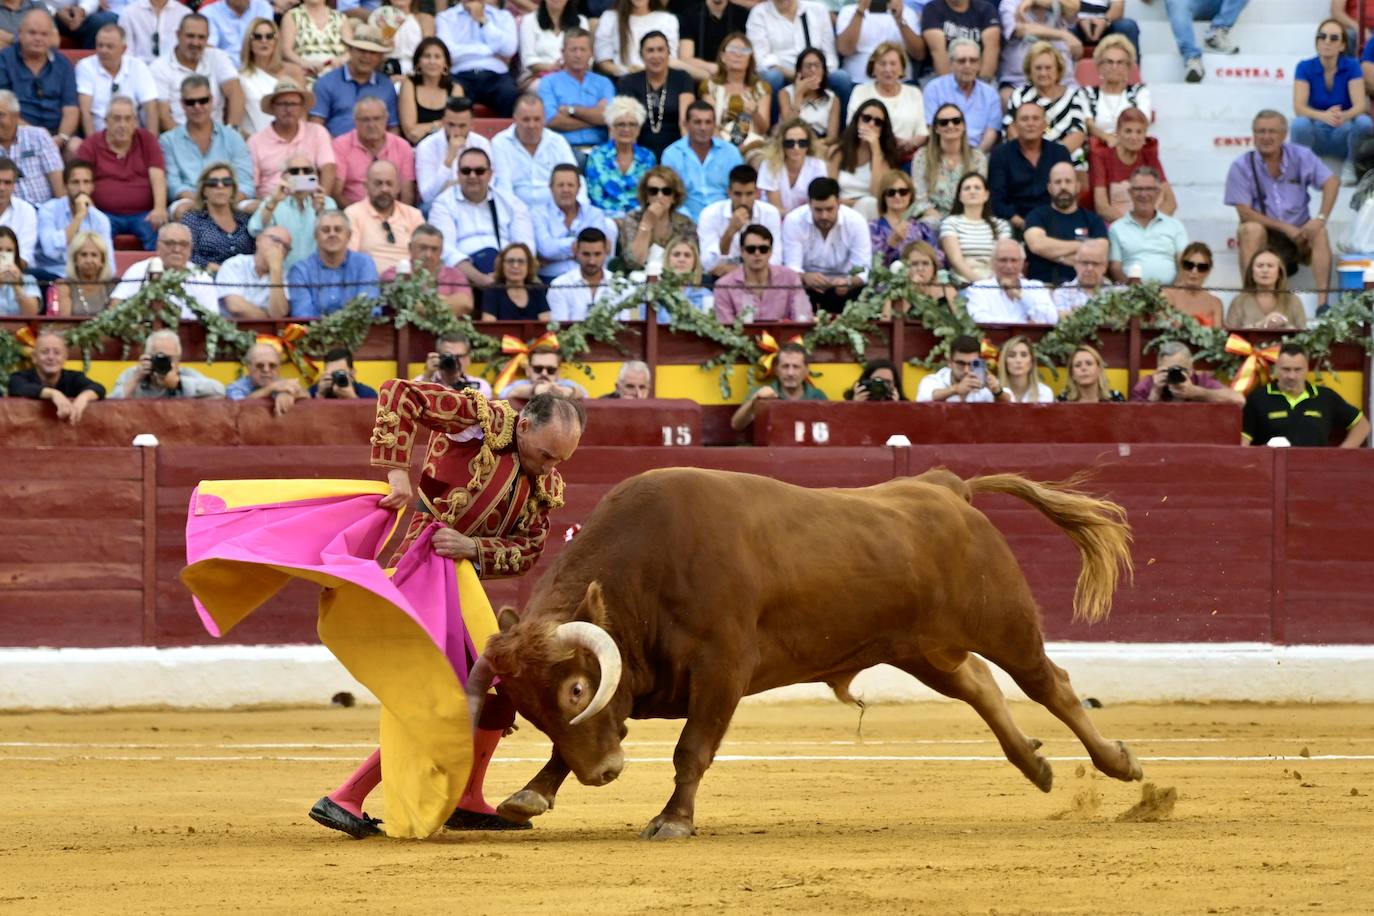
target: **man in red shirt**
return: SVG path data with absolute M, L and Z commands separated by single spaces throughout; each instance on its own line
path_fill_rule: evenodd
M 145 250 L 154 250 L 158 229 L 168 221 L 168 192 L 164 157 L 156 136 L 151 132 L 137 126 L 137 112 L 134 102 L 127 97 L 117 96 L 109 102 L 105 130 L 96 133 L 83 142 L 77 157 L 95 165 L 95 187 L 93 198 L 97 207 L 109 217 L 113 234 L 135 234 Z

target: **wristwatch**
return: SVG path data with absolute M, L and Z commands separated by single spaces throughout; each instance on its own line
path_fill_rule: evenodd
M 575 116 L 574 111 L 575 110 L 573 105 L 566 105 L 562 107 L 565 114 L 571 117 Z

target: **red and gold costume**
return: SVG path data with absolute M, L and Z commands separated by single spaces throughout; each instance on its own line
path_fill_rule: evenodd
M 423 511 L 415 513 L 400 550 L 405 552 L 433 518 L 476 541 L 478 556 L 474 562 L 481 578 L 518 576 L 530 570 L 541 555 L 549 529 L 548 513 L 564 504 L 564 482 L 557 470 L 533 479 L 522 470 L 514 439 L 518 413 L 508 402 L 487 399 L 473 389 L 455 390 L 439 385 L 392 378 L 381 386 L 372 438 L 371 465 L 408 470 L 419 429 L 433 430 L 424 460 L 418 490 Z

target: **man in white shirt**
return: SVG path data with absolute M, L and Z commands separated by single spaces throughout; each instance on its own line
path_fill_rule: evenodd
M 182 19 L 192 13 L 189 8 L 176 0 L 132 0 L 119 12 L 119 24 L 123 27 L 132 54 L 146 63 L 171 55 L 177 40 L 177 31 Z
M 444 192 L 434 203 L 430 212 L 430 223 L 442 231 L 445 241 L 444 263 L 460 268 L 474 288 L 485 289 L 492 285 L 496 255 L 501 249 L 514 242 L 522 242 L 534 251 L 535 239 L 528 210 L 518 199 L 491 186 L 491 159 L 483 150 L 470 149 L 461 153 L 459 159 L 459 185 Z
M 472 101 L 465 97 L 450 97 L 442 117 L 443 129 L 431 133 L 415 146 L 415 168 L 422 209 L 426 210 L 445 191 L 458 184 L 458 158 L 465 149 L 479 149 L 491 156 L 492 148 L 488 139 L 472 130 Z
M 558 277 L 548 286 L 547 301 L 552 320 L 558 321 L 583 321 L 591 306 L 612 292 L 604 271 L 604 265 L 609 254 L 608 238 L 600 229 L 589 227 L 579 233 L 573 249 L 577 267 Z M 627 309 L 618 316 L 622 320 L 630 320 Z
M 803 275 L 802 282 L 816 311 L 840 312 L 849 300 L 858 294 L 865 282 L 872 259 L 872 245 L 867 222 L 855 210 L 839 203 L 839 185 L 833 178 L 814 179 L 808 188 L 808 206 L 790 212 L 782 223 L 783 265 Z
M 966 310 L 970 318 L 980 324 L 1056 324 L 1058 319 L 1058 313 L 1044 282 L 1023 277 L 1026 256 L 1021 243 L 1011 239 L 999 239 L 995 245 L 993 259 L 993 276 L 978 282 L 967 288 Z
M 1052 299 L 1061 319 L 1076 308 L 1081 307 L 1099 293 L 1116 289 L 1115 285 L 1104 282 L 1109 264 L 1109 242 L 1105 239 L 1085 239 L 1074 256 L 1075 279 L 1054 289 Z
M 286 285 L 285 259 L 292 246 L 291 234 L 284 226 L 271 226 L 258 235 L 255 253 L 236 255 L 224 261 L 215 277 L 216 291 L 223 312 L 234 319 L 254 319 L 285 318 L 289 313 L 289 292 Z
M 185 270 L 190 272 L 183 280 L 185 293 L 209 314 L 220 314 L 218 295 L 213 277 L 190 262 L 192 250 L 192 237 L 189 229 L 182 223 L 166 223 L 158 232 L 154 257 L 133 264 L 125 271 L 120 282 L 111 293 L 109 307 L 112 308 L 135 295 L 149 276 L 149 270 L 159 262 L 163 271 Z M 184 299 L 181 305 L 181 319 L 195 321 L 199 318 Z
M 554 167 L 561 164 L 576 165 L 577 161 L 569 143 L 556 131 L 544 129 L 546 121 L 543 102 L 538 95 L 524 94 L 516 103 L 513 124 L 492 138 L 493 161 L 501 163 L 494 176 L 494 183 L 498 189 L 514 195 L 533 211 L 551 200 L 549 181 Z
M 236 67 L 224 52 L 209 46 L 209 23 L 205 16 L 195 13 L 182 18 L 177 34 L 177 43 L 172 53 L 159 58 L 149 67 L 158 90 L 160 131 L 171 130 L 185 124 L 186 118 L 181 103 L 180 89 L 186 77 L 192 75 L 205 76 L 210 82 L 212 98 L 212 117 L 223 125 L 238 125 L 242 119 L 244 99 Z
M 20 256 L 26 264 L 32 264 L 38 235 L 37 208 L 14 193 L 20 174 L 18 165 L 8 158 L 0 157 L 0 226 L 6 226 L 12 229 L 18 239 Z
M 916 398 L 917 402 L 991 403 L 995 401 L 1011 401 L 1010 394 L 1002 389 L 995 372 L 991 371 L 981 356 L 981 344 L 977 338 L 960 334 L 951 341 L 949 364 L 941 369 L 924 377 L 919 384 Z
M 531 214 L 536 240 L 536 251 L 540 264 L 539 275 L 547 282 L 577 268 L 574 252 L 574 243 L 585 228 L 596 228 L 606 236 L 608 251 L 613 251 L 618 234 L 617 225 L 598 208 L 582 201 L 580 174 L 576 166 L 561 164 L 554 167 L 550 181 L 552 200 L 537 208 L 532 208 Z
M 858 0 L 840 8 L 835 25 L 835 45 L 837 53 L 843 57 L 843 67 L 855 85 L 873 81 L 866 73 L 869 60 L 875 48 L 884 43 L 892 43 L 904 48 L 907 55 L 907 79 L 913 78 L 916 72 L 910 60 L 923 60 L 926 56 L 925 42 L 921 34 L 918 14 L 900 0 Z
M 700 212 L 697 227 L 702 269 L 718 278 L 738 268 L 741 263 L 740 242 L 744 228 L 751 225 L 763 225 L 776 237 L 781 237 L 781 216 L 777 208 L 760 198 L 757 185 L 757 171 L 750 165 L 739 165 L 730 171 L 728 181 L 728 197 L 707 206 Z M 781 246 L 774 246 L 768 262 L 777 265 L 783 263 Z
M 128 53 L 124 28 L 116 24 L 109 24 L 97 32 L 94 55 L 85 57 L 76 64 L 75 71 L 82 128 L 86 137 L 105 129 L 105 117 L 110 99 L 117 94 L 132 98 L 140 111 L 140 125 L 155 132 L 159 125 L 158 90 L 148 64 Z
M 509 64 L 519 48 L 516 21 L 510 12 L 486 5 L 485 0 L 461 0 L 438 15 L 435 20 L 435 33 L 450 51 L 453 68 L 453 78 L 462 86 L 467 97 L 492 109 L 500 117 L 510 117 L 519 93 Z
M 764 0 L 752 7 L 747 20 L 746 33 L 752 48 L 759 76 L 770 83 L 775 99 L 783 86 L 795 79 L 796 60 L 801 51 L 809 47 L 819 48 L 826 56 L 829 88 L 836 93 L 842 105 L 846 105 L 854 83 L 847 71 L 841 68 L 836 52 L 834 31 L 828 11 L 823 5 L 812 0 Z

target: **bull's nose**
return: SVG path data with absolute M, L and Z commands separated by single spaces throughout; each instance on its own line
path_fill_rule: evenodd
M 606 768 L 599 773 L 597 777 L 597 784 L 603 786 L 612 782 L 617 778 L 620 773 L 620 768 Z

